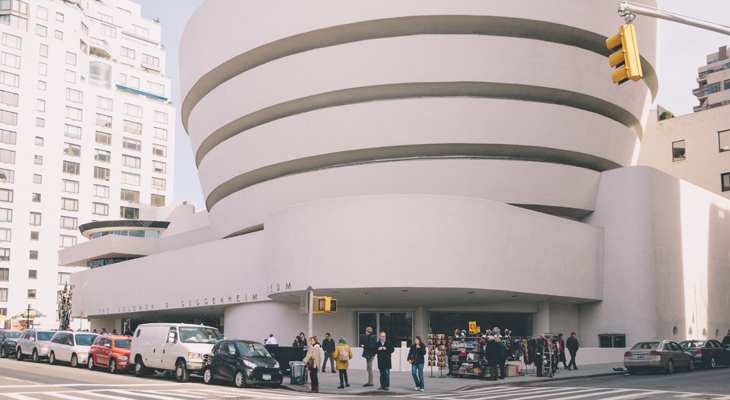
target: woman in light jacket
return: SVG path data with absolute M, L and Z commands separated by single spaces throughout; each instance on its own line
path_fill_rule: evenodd
M 310 371 L 311 387 L 310 393 L 318 393 L 318 389 L 319 385 L 317 372 L 321 365 L 321 347 L 316 336 L 313 336 L 309 338 L 310 347 L 306 355 L 310 355 L 313 360 L 313 366 Z
M 412 375 L 416 385 L 415 390 L 424 391 L 424 382 L 423 373 L 426 353 L 426 349 L 419 335 L 417 336 L 414 343 L 409 350 L 408 359 L 412 366 Z
M 349 366 L 349 361 L 353 356 L 352 352 L 349 346 L 347 345 L 344 337 L 341 337 L 338 345 L 336 349 L 334 354 L 334 358 L 336 361 L 336 368 L 339 373 L 340 384 L 339 389 L 343 389 L 345 387 L 350 387 L 348 380 L 347 370 Z M 342 360 L 340 356 L 341 352 L 343 354 L 342 358 L 346 358 L 348 360 Z M 343 355 L 347 354 L 347 357 Z

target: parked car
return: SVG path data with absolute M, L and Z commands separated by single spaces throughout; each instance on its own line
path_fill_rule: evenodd
M 678 343 L 684 350 L 692 354 L 696 365 L 708 368 L 714 368 L 718 365 L 726 365 L 730 364 L 730 349 L 724 347 L 721 343 L 716 340 L 689 340 Z
M 60 361 L 70 363 L 73 368 L 87 363 L 90 349 L 93 342 L 98 335 L 93 333 L 71 332 L 62 331 L 56 333 L 51 340 L 49 346 L 49 360 L 50 364 L 55 365 Z
M 682 368 L 693 372 L 695 368 L 695 363 L 694 359 L 690 353 L 684 351 L 680 345 L 671 341 L 661 341 L 641 342 L 636 344 L 628 351 L 624 355 L 624 365 L 630 374 L 636 374 L 637 372 L 651 370 L 659 370 L 664 371 L 670 374 L 674 372 L 675 368 Z
M 18 338 L 22 335 L 21 331 L 0 330 L 0 358 L 6 358 L 15 354 L 16 350 L 16 343 Z
M 136 376 L 146 376 L 149 370 L 168 371 L 173 371 L 178 382 L 188 382 L 190 372 L 200 373 L 206 360 L 214 345 L 222 336 L 216 328 L 199 325 L 177 324 L 144 324 L 137 327 L 132 340 L 130 361 L 134 366 Z
M 241 340 L 222 340 L 216 343 L 208 357 L 203 372 L 203 381 L 209 384 L 216 380 L 231 381 L 239 388 L 251 385 L 260 385 L 278 387 L 282 384 L 283 376 L 279 364 L 261 343 Z
M 42 359 L 48 357 L 50 341 L 56 333 L 55 331 L 44 331 L 33 329 L 26 329 L 17 341 L 16 350 L 16 359 L 19 361 L 23 360 L 26 356 L 31 356 L 33 361 L 34 362 L 38 362 Z
M 90 350 L 88 362 L 88 367 L 91 371 L 96 367 L 106 367 L 112 373 L 116 373 L 120 371 L 127 371 L 131 370 L 131 365 L 129 361 L 130 351 L 132 341 L 131 337 L 116 335 L 103 335 L 96 338 Z

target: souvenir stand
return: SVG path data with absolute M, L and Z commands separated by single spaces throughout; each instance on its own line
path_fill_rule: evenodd
M 444 378 L 443 373 L 443 368 L 448 366 L 446 349 L 447 345 L 447 340 L 444 334 L 428 334 L 428 364 L 431 372 L 430 377 L 432 378 L 437 377 Z M 434 376 L 433 371 L 433 367 L 437 367 L 439 372 L 439 376 Z
M 485 373 L 484 368 L 484 340 L 480 337 L 450 337 L 448 341 L 448 363 L 450 376 L 467 377 L 484 377 Z

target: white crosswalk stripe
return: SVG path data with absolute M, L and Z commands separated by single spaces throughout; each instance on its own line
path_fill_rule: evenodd
M 579 387 L 538 387 L 530 386 L 518 387 L 496 386 L 495 387 L 481 388 L 449 393 L 430 394 L 426 393 L 398 396 L 407 398 L 437 400 L 496 400 L 500 399 L 507 400 L 577 400 L 581 399 L 590 400 L 627 400 L 645 398 L 660 398 L 679 397 L 687 399 L 697 398 L 708 399 L 708 396 L 719 396 L 710 398 L 714 400 L 730 400 L 730 396 L 720 394 L 690 393 L 671 391 L 636 389 L 601 388 Z

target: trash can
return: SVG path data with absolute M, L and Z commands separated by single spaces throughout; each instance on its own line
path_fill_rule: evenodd
M 306 384 L 308 380 L 308 376 L 305 362 L 297 361 L 290 361 L 289 363 L 291 372 L 290 375 L 290 383 L 294 385 L 302 385 Z

